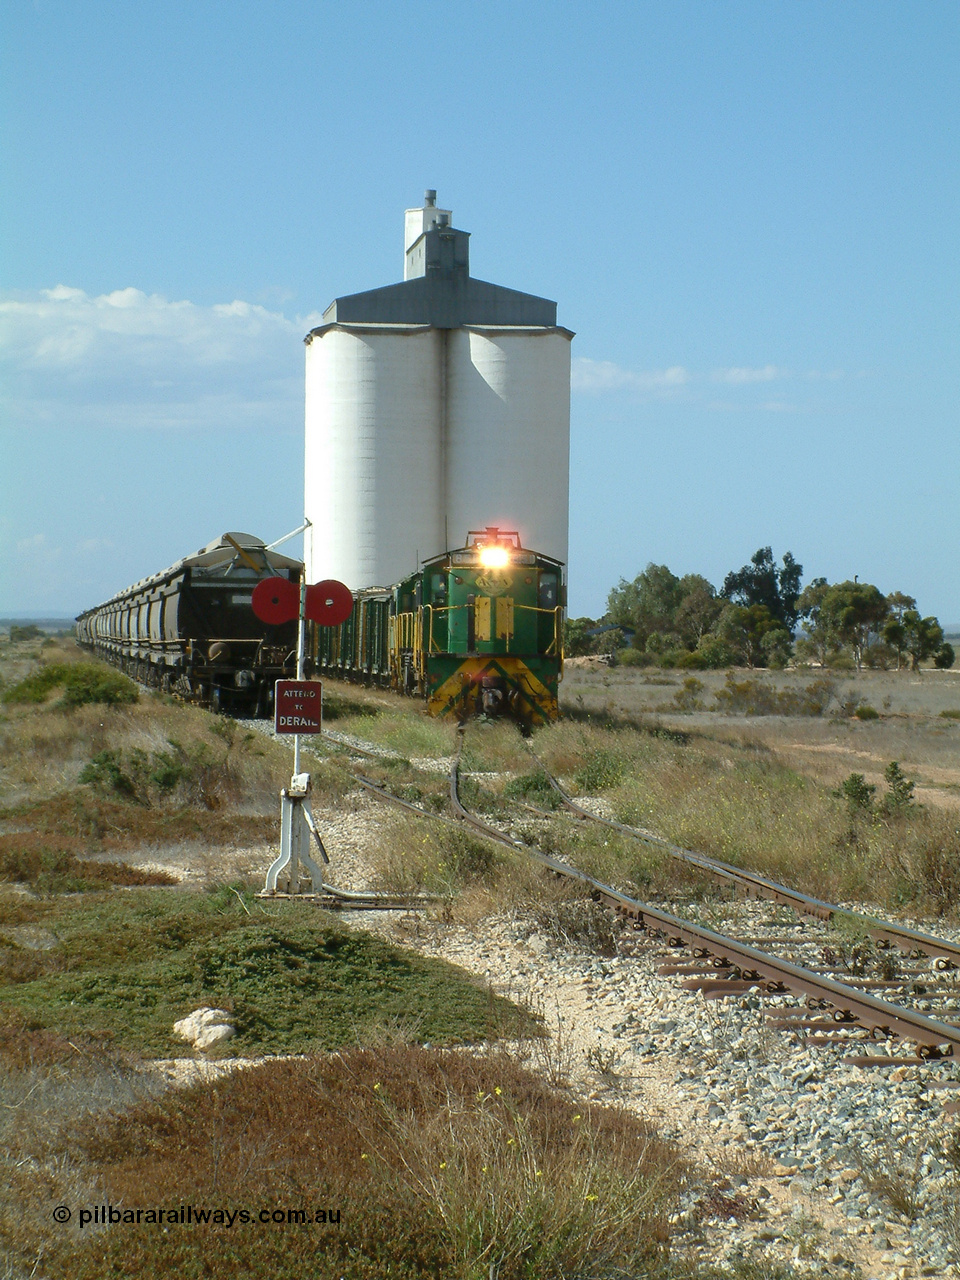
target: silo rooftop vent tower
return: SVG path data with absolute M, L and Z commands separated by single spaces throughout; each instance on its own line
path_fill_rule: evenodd
M 407 209 L 405 214 L 404 261 L 404 281 L 426 275 L 429 270 L 460 270 L 469 275 L 469 233 L 456 230 L 451 225 L 452 211 L 436 208 L 436 190 L 429 189 L 424 192 L 424 208 Z
M 493 524 L 519 530 L 526 546 L 565 562 L 567 554 L 569 439 L 570 330 L 558 327 L 556 302 L 473 278 L 469 269 L 469 233 L 453 227 L 451 210 L 437 208 L 436 191 L 429 189 L 422 207 L 404 211 L 404 281 L 335 299 L 323 314 L 323 323 L 307 335 L 305 511 L 313 525 L 306 542 L 307 575 L 340 578 L 352 588 L 390 585 L 419 567 L 418 562 L 462 544 L 469 529 Z

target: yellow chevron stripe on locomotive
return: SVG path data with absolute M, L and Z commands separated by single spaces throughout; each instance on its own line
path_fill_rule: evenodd
M 475 715 L 505 715 L 530 727 L 551 722 L 560 717 L 556 685 L 559 664 L 549 664 L 548 683 L 544 683 L 523 659 L 502 656 L 493 658 L 471 657 L 461 662 L 451 674 L 437 683 L 427 694 L 427 709 L 431 715 L 462 720 Z

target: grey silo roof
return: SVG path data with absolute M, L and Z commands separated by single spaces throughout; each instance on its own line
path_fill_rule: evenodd
M 469 233 L 444 226 L 427 230 L 407 252 L 418 274 L 403 282 L 335 299 L 323 314 L 324 326 L 342 323 L 424 324 L 439 328 L 456 328 L 466 325 L 556 327 L 558 306 L 554 301 L 473 278 L 469 273 L 468 249 Z

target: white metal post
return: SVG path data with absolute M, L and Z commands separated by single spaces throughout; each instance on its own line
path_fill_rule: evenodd
M 300 583 L 300 593 L 298 619 L 297 670 L 297 680 L 304 680 L 305 654 L 305 630 L 306 582 L 305 567 L 301 570 Z M 300 775 L 300 734 L 294 734 L 294 775 Z
M 294 734 L 294 764 L 290 786 L 281 791 L 281 853 L 268 870 L 264 892 L 275 893 L 279 884 L 292 894 L 300 893 L 301 866 L 310 878 L 312 892 L 321 893 L 323 888 L 323 871 L 310 854 L 310 835 L 314 835 L 324 862 L 328 859 L 314 821 L 308 799 L 311 775 L 301 773 L 300 746 L 300 734 Z M 306 578 L 305 569 L 301 573 L 298 619 L 297 680 L 305 679 L 305 636 Z

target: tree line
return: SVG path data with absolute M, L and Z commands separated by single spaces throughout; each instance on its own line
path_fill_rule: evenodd
M 915 598 L 898 590 L 885 596 L 876 586 L 855 579 L 831 584 L 820 576 L 801 588 L 803 568 L 788 550 L 778 565 L 769 546 L 755 552 L 749 564 L 727 574 L 719 591 L 699 573 L 678 577 L 665 565 L 650 564 L 632 581 L 622 580 L 609 594 L 603 619 L 575 618 L 566 623 L 565 648 L 568 656 L 591 653 L 615 654 L 623 664 L 705 669 L 735 666 L 782 668 L 791 660 L 838 668 L 920 669 L 926 661 L 944 669 L 952 666 L 956 655 L 937 618 L 920 614 Z

